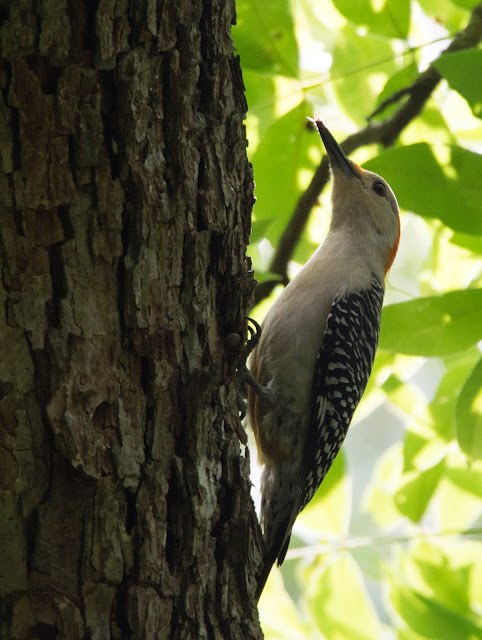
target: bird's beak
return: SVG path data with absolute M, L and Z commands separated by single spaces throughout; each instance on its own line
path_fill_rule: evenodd
M 332 135 L 320 119 L 315 120 L 319 132 L 329 157 L 330 163 L 332 167 L 336 167 L 342 171 L 347 177 L 354 177 L 361 178 L 359 173 L 355 164 L 350 161 Z

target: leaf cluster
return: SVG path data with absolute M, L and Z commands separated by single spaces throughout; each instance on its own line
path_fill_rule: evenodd
M 469 0 L 316 0 L 283 0 L 267 3 L 239 0 L 233 38 L 241 59 L 249 109 L 247 120 L 250 158 L 254 167 L 257 202 L 254 210 L 251 252 L 259 284 L 255 315 L 260 321 L 274 297 L 317 247 L 328 227 L 327 165 L 317 133 L 308 126 L 306 118 L 318 114 L 338 139 L 354 160 L 389 180 L 401 207 L 402 239 L 398 257 L 389 277 L 379 347 L 373 373 L 344 450 L 297 524 L 299 548 L 289 553 L 282 576 L 274 574 L 261 601 L 261 617 L 266 638 L 399 638 L 405 640 L 482 638 L 480 615 L 482 604 L 482 362 L 478 345 L 481 339 L 482 191 L 482 4 Z

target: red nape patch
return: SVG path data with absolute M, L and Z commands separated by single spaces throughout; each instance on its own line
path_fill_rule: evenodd
M 385 267 L 385 275 L 387 274 L 393 263 L 396 256 L 399 245 L 400 239 L 400 220 L 399 222 L 399 231 L 398 236 L 394 244 L 389 250 L 387 261 Z

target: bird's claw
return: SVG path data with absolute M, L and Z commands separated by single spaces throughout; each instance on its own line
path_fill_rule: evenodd
M 247 321 L 252 323 L 254 326 L 254 330 L 248 323 L 247 330 L 249 334 L 248 339 L 245 344 L 242 351 L 242 355 L 244 359 L 245 364 L 249 356 L 259 343 L 261 336 L 262 330 L 260 325 L 252 318 L 248 317 Z
M 253 326 L 247 325 L 248 338 L 240 352 L 238 359 L 238 366 L 237 366 L 239 382 L 243 385 L 248 384 L 255 388 L 260 386 L 250 373 L 250 372 L 247 366 L 247 361 L 250 355 L 259 343 L 262 331 L 260 325 L 253 319 L 248 317 L 247 319 Z M 247 413 L 246 404 L 240 392 L 238 395 L 238 407 L 241 420 L 243 420 Z

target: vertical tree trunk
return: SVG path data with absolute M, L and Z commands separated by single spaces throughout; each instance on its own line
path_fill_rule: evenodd
M 223 346 L 226 334 L 242 330 L 254 283 L 244 263 L 252 203 L 252 175 L 246 156 L 243 85 L 230 38 L 234 2 L 123 0 L 14 0 L 0 7 L 0 208 L 0 637 L 9 639 L 208 638 L 261 638 L 253 596 L 255 567 L 259 561 L 259 530 L 249 492 L 249 460 L 239 452 L 245 437 L 237 417 L 233 356 Z

